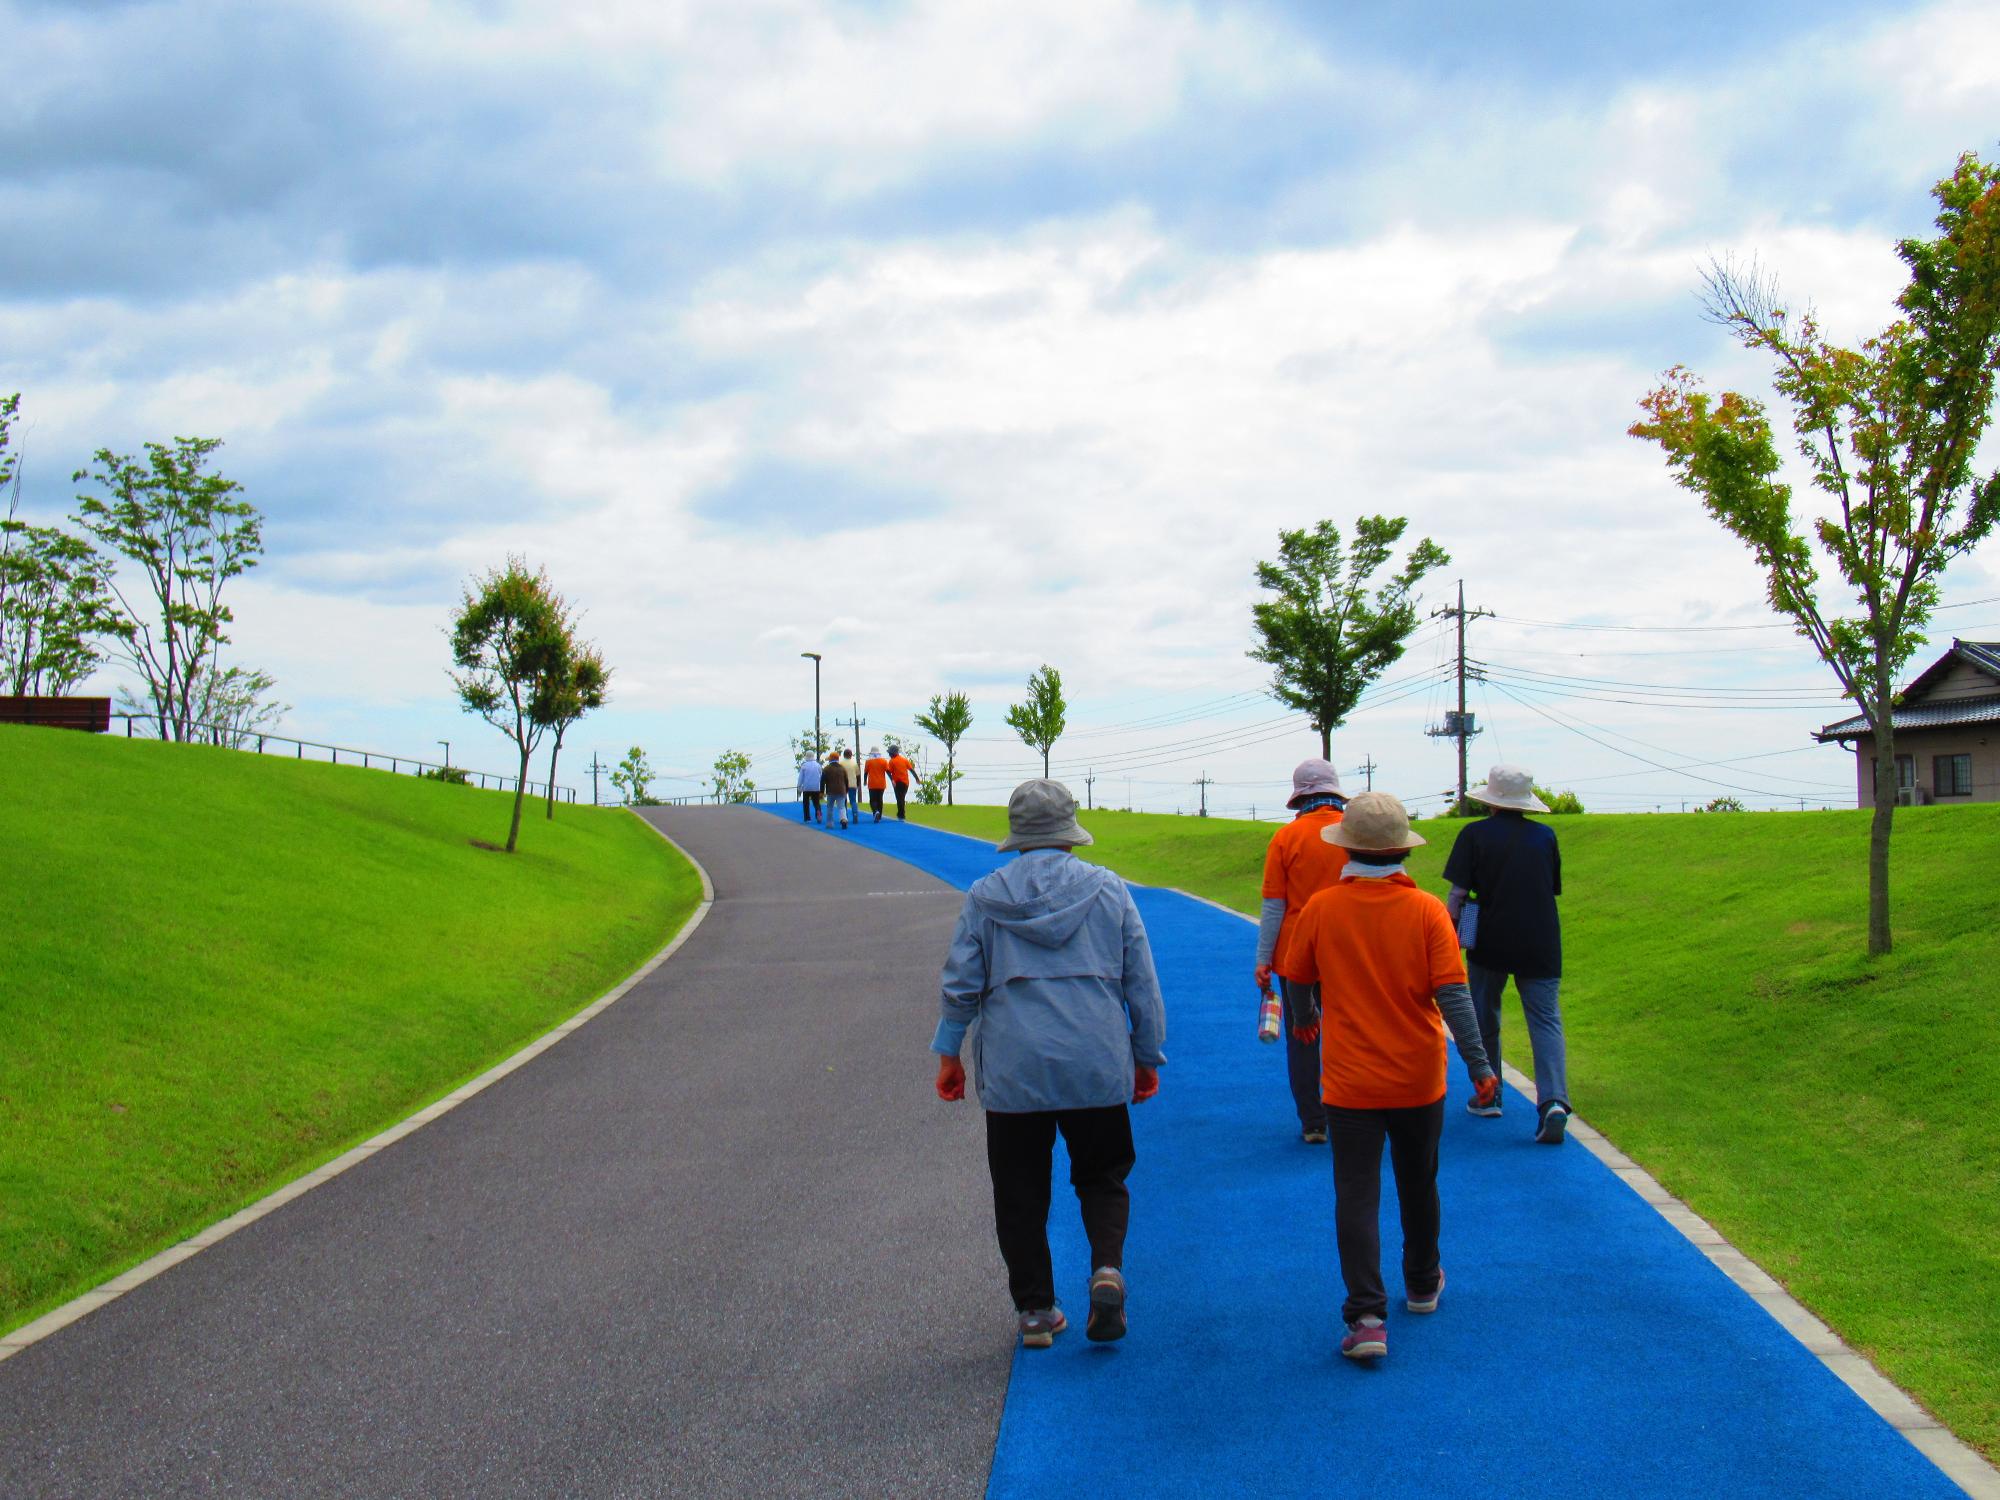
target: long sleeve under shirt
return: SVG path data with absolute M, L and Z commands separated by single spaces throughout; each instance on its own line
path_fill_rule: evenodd
M 1164 1004 L 1143 923 L 1127 889 L 1117 876 L 1060 850 L 1032 850 L 977 882 L 968 893 L 941 977 L 941 1016 L 931 1050 L 953 1057 L 969 1044 L 980 1102 L 986 1110 L 1005 1113 L 1103 1107 L 1130 1102 L 1135 1064 L 1155 1068 L 1164 1065 Z

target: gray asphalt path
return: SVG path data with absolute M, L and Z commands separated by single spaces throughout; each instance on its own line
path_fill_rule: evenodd
M 694 937 L 639 988 L 560 1044 L 441 1119 L 0 1366 L 0 1496 L 975 1496 L 984 1492 L 1011 1356 L 1011 1320 L 992 1236 L 976 1109 L 935 1104 L 925 1046 L 934 1021 L 936 974 L 961 897 L 942 883 L 845 839 L 745 809 L 659 810 L 655 820 L 709 869 L 718 900 Z

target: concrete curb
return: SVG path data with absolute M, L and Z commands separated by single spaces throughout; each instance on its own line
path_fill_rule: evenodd
M 320 1185 L 340 1175 L 445 1114 L 534 1059 L 618 1001 L 673 955 L 697 930 L 714 903 L 714 889 L 706 870 L 666 833 L 642 817 L 638 820 L 668 843 L 696 870 L 701 882 L 702 900 L 670 942 L 618 985 L 506 1059 L 441 1098 L 321 1166 L 36 1319 L 0 1336 L 0 1361 L 65 1328 Z

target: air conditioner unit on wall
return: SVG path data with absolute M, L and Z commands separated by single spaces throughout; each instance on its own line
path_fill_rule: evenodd
M 1931 799 L 1926 788 L 1911 786 L 1897 788 L 1897 805 L 1905 807 L 1927 805 Z

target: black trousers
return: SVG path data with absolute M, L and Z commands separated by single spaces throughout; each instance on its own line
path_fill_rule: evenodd
M 821 797 L 821 793 L 800 791 L 802 822 L 813 822 L 818 814 Z
M 909 782 L 892 781 L 897 807 L 897 817 L 906 821 L 906 801 L 909 790 Z
M 1124 1182 L 1136 1159 L 1127 1105 L 1118 1105 L 1099 1108 L 1018 1113 L 987 1112 L 987 1154 L 994 1195 L 996 1231 L 1015 1308 L 1022 1311 L 1050 1308 L 1057 1303 L 1046 1227 L 1051 1204 L 1054 1141 L 1060 1131 L 1071 1158 L 1070 1181 L 1078 1197 L 1093 1267 L 1120 1267 L 1129 1220 L 1129 1194 Z
M 1411 1108 L 1360 1110 L 1326 1106 L 1335 1177 L 1337 1246 L 1346 1295 L 1341 1318 L 1349 1324 L 1364 1316 L 1386 1317 L 1388 1303 L 1380 1267 L 1381 1251 L 1379 1229 L 1382 1151 L 1385 1138 L 1389 1146 L 1403 1233 L 1403 1280 L 1407 1292 L 1422 1294 L 1436 1289 L 1440 1274 L 1439 1240 L 1441 1211 L 1436 1182 L 1444 1103 L 1443 1097 L 1431 1104 Z
M 868 793 L 870 810 L 878 820 L 882 814 L 884 806 L 884 790 L 880 788 L 870 788 Z

